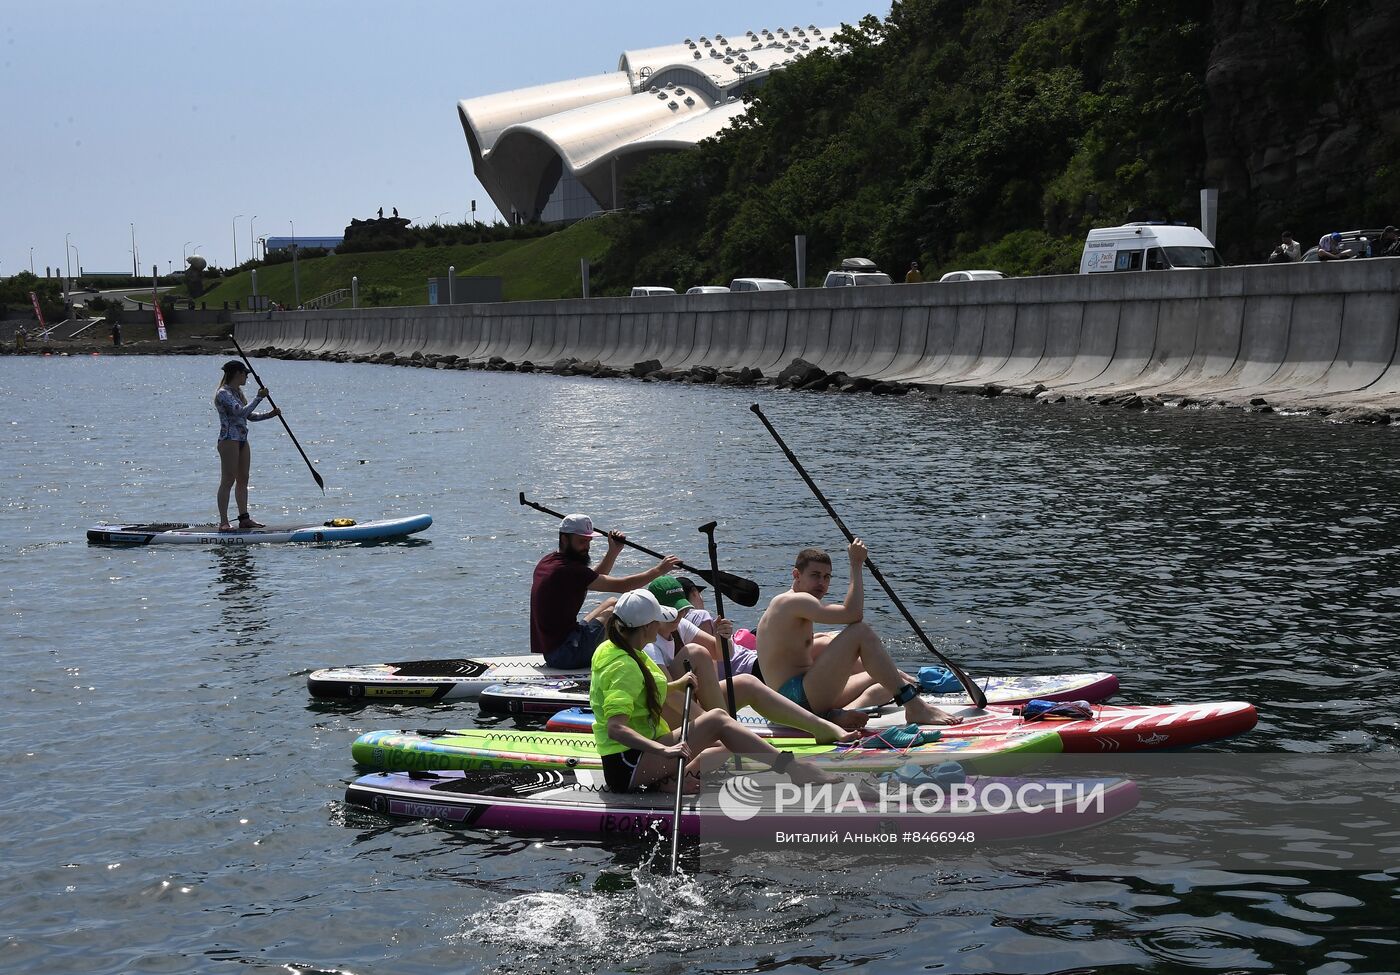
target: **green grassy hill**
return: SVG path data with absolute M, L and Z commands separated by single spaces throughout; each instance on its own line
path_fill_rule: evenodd
M 351 284 L 351 277 L 358 276 L 362 307 L 372 287 L 397 289 L 400 296 L 384 304 L 420 305 L 427 303 L 427 278 L 434 276 L 446 277 L 448 266 L 454 266 L 458 276 L 495 275 L 503 277 L 503 295 L 507 301 L 577 297 L 580 293 L 579 260 L 586 257 L 597 263 L 606 253 L 611 241 L 607 218 L 582 221 L 549 236 L 528 240 L 338 255 L 299 261 L 300 292 L 303 302 Z M 260 268 L 258 272 L 259 294 L 269 295 L 286 308 L 295 308 L 292 265 L 287 263 Z M 210 290 L 200 299 L 212 307 L 247 299 L 252 292 L 250 273 L 238 273 Z

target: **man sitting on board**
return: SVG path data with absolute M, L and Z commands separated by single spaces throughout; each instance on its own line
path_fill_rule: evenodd
M 647 586 L 662 605 L 678 610 L 678 620 L 661 623 L 660 635 L 647 651 L 653 660 L 676 677 L 683 673 L 688 661 L 698 674 L 701 700 L 710 701 L 706 694 L 713 688 L 723 689 L 724 671 L 722 650 L 719 644 L 715 618 L 704 608 L 703 593 L 705 587 L 687 578 L 663 576 Z M 731 647 L 730 672 L 735 676 L 751 675 L 761 684 L 763 679 L 752 635 L 745 645 L 733 639 L 733 625 L 726 620 Z M 824 714 L 822 718 L 848 731 L 859 730 L 867 724 L 870 716 L 865 711 L 834 708 Z M 864 679 L 863 689 L 873 687 L 875 691 L 854 701 L 855 707 L 885 703 L 888 699 L 872 678 L 857 665 L 852 675 Z M 714 677 L 709 676 L 706 664 L 713 664 Z M 914 681 L 906 674 L 901 674 L 906 681 Z
M 543 557 L 535 568 L 531 592 L 531 652 L 544 655 L 545 664 L 552 668 L 572 670 L 588 669 L 595 649 L 604 640 L 604 630 L 615 600 L 607 600 L 580 621 L 578 615 L 589 592 L 623 593 L 645 586 L 656 578 L 670 573 L 680 561 L 674 556 L 665 556 L 651 570 L 622 577 L 609 575 L 625 542 L 625 535 L 619 531 L 608 534 L 608 551 L 595 569 L 590 563 L 590 548 L 593 538 L 605 536 L 594 531 L 591 518 L 580 514 L 571 514 L 562 519 L 559 528 L 558 550 Z
M 873 629 L 863 621 L 863 568 L 868 549 L 858 538 L 848 545 L 851 577 L 845 600 L 837 605 L 820 602 L 830 588 L 832 569 L 830 556 L 820 549 L 806 548 L 797 555 L 791 589 L 772 598 L 759 623 L 757 647 L 761 670 L 766 683 L 797 704 L 819 714 L 853 705 L 881 702 L 869 700 L 871 693 L 892 698 L 903 708 L 908 721 L 918 724 L 956 724 L 959 719 L 920 699 L 918 687 L 896 666 Z M 814 633 L 816 623 L 846 626 L 839 632 Z

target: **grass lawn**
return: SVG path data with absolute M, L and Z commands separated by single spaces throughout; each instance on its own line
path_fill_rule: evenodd
M 446 277 L 448 266 L 455 266 L 457 276 L 501 275 L 505 300 L 551 299 L 577 296 L 581 293 L 579 259 L 586 257 L 595 262 L 605 256 L 610 240 L 604 218 L 577 223 L 549 236 L 526 240 L 391 251 L 331 255 L 299 262 L 300 294 L 303 302 L 338 289 L 350 287 L 352 277 L 358 275 L 362 306 L 367 289 L 376 286 L 400 289 L 400 296 L 392 304 L 427 305 L 427 278 L 434 276 Z M 287 263 L 258 269 L 258 291 L 288 308 L 295 308 L 292 265 Z M 211 308 L 221 307 L 223 302 L 245 301 L 252 293 L 250 273 L 243 272 L 223 281 L 200 298 Z

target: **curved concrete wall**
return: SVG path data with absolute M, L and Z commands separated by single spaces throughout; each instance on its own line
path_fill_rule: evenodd
M 797 358 L 853 376 L 970 391 L 992 385 L 1021 392 L 1041 386 L 1070 395 L 1132 393 L 1236 402 L 1261 397 L 1280 405 L 1400 407 L 1400 259 L 1375 259 L 1342 264 L 1240 267 L 1214 271 L 1042 277 L 1002 281 L 711 295 L 503 303 L 490 305 L 302 312 L 236 316 L 239 340 L 246 346 L 363 355 L 433 353 L 480 360 L 495 356 L 546 367 L 567 356 L 620 368 L 653 358 L 666 367 L 760 368 L 770 375 Z

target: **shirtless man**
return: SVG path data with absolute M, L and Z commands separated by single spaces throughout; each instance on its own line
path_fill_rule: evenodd
M 868 551 L 858 538 L 848 546 L 851 571 L 849 587 L 843 604 L 821 603 L 830 587 L 832 567 L 829 555 L 818 549 L 805 549 L 798 554 L 791 589 L 772 598 L 757 628 L 760 665 L 765 681 L 785 697 L 818 714 L 849 706 L 871 690 L 871 679 L 899 704 L 910 722 L 924 725 L 957 723 L 959 719 L 921 700 L 917 688 L 896 666 L 873 629 L 863 621 L 863 567 Z M 846 628 L 836 633 L 813 633 L 815 623 L 842 625 Z

